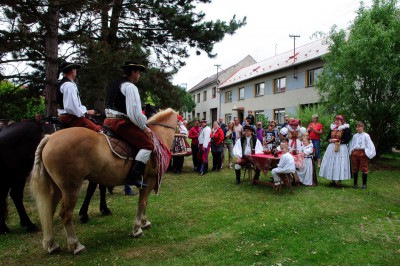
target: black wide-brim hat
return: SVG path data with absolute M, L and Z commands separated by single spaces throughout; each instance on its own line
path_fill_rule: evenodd
M 73 69 L 77 69 L 81 68 L 81 65 L 76 63 L 66 62 L 62 63 L 59 67 L 59 72 L 67 72 Z
M 120 66 L 120 68 L 126 70 L 126 69 L 137 70 L 144 72 L 146 71 L 146 67 L 145 66 L 140 64 L 136 62 L 131 61 L 127 61 L 123 66 Z

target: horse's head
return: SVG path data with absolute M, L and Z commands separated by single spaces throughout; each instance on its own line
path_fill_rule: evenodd
M 147 122 L 149 126 L 157 135 L 167 147 L 171 147 L 174 135 L 176 130 L 178 113 L 169 107 L 168 109 L 159 112 L 150 118 Z

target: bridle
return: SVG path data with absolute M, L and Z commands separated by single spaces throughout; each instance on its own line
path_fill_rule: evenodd
M 148 122 L 147 124 L 160 126 L 171 129 L 175 131 L 176 129 L 176 127 L 171 126 L 167 124 L 155 122 Z

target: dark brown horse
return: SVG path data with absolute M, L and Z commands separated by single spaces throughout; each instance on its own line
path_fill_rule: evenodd
M 111 186 L 124 185 L 133 162 L 116 157 L 110 150 L 105 136 L 84 128 L 75 127 L 66 129 L 44 138 L 39 145 L 36 151 L 35 161 L 31 176 L 31 188 L 34 194 L 43 230 L 43 248 L 51 254 L 60 249 L 54 239 L 53 220 L 57 205 L 61 199 L 60 215 L 67 237 L 68 248 L 77 254 L 85 250 L 84 246 L 78 241 L 72 219 L 73 211 L 77 201 L 81 185 L 85 178 L 95 183 Z M 158 157 L 153 153 L 146 167 L 144 181 L 149 186 L 139 190 L 139 197 L 138 208 L 133 229 L 133 236 L 137 237 L 143 234 L 142 229 L 150 228 L 151 224 L 147 219 L 145 213 L 148 198 L 151 191 L 157 187 L 159 166 Z M 177 123 L 177 113 L 170 108 L 153 116 L 148 122 L 149 127 L 167 148 L 171 147 Z
M 44 135 L 53 133 L 61 128 L 56 118 L 47 118 L 40 123 L 28 121 L 17 122 L 6 127 L 0 132 L 0 234 L 11 232 L 6 223 L 8 212 L 7 198 L 9 194 L 14 203 L 20 218 L 20 223 L 22 227 L 26 227 L 27 232 L 36 232 L 38 228 L 30 219 L 23 204 L 24 190 L 27 178 L 33 166 L 36 148 L 44 136 Z M 80 211 L 81 222 L 86 222 L 89 218 L 87 214 L 90 199 L 98 185 L 94 183 L 89 183 L 85 200 Z M 108 208 L 105 200 L 106 190 L 105 186 L 100 186 L 100 210 L 103 215 L 112 214 Z

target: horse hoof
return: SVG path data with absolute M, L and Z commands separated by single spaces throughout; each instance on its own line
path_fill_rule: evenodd
M 84 253 L 86 250 L 85 246 L 84 246 L 81 244 L 79 244 L 74 250 L 74 255 L 78 255 Z
M 38 231 L 40 229 L 34 224 L 27 226 L 26 231 L 29 233 L 33 233 Z
M 107 208 L 103 209 L 100 210 L 103 216 L 104 214 L 104 216 L 111 215 L 112 214 L 111 210 L 110 210 Z
M 59 252 L 61 250 L 58 244 L 54 244 L 50 247 L 48 247 L 48 250 L 47 248 L 49 254 L 53 254 Z
M 142 229 L 145 230 L 147 230 L 151 228 L 151 222 L 147 221 L 146 222 L 143 226 L 142 224 Z
M 143 230 L 140 228 L 138 229 L 132 234 L 133 238 L 138 238 L 144 235 Z
M 79 215 L 80 217 L 80 223 L 82 223 L 83 224 L 88 222 L 89 220 L 89 216 L 86 214 L 81 214 Z

